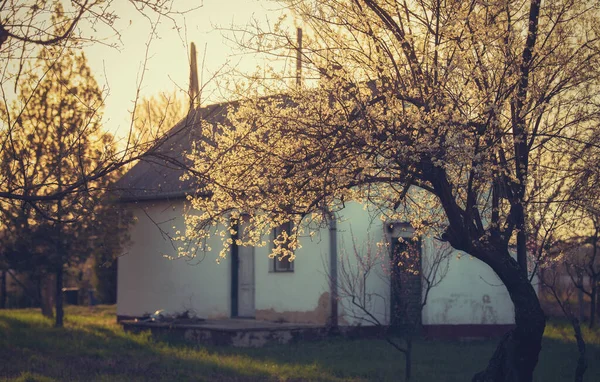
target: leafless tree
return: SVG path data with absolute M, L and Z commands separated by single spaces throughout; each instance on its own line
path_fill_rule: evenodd
M 578 359 L 576 368 L 574 374 L 574 378 L 575 382 L 582 382 L 584 374 L 587 368 L 586 350 L 586 346 L 581 329 L 581 323 L 577 316 L 573 311 L 571 304 L 575 290 L 574 284 L 565 284 L 561 278 L 564 274 L 565 263 L 558 259 L 544 269 L 544 277 L 542 277 L 542 282 L 545 289 L 549 291 L 556 302 L 560 307 L 562 312 L 569 321 L 574 331 L 578 352 Z
M 357 243 L 353 233 L 351 248 L 342 248 L 338 259 L 337 274 L 334 278 L 327 266 L 327 274 L 330 281 L 336 287 L 339 301 L 343 308 L 344 317 L 359 323 L 370 325 L 378 329 L 378 333 L 392 346 L 404 355 L 405 365 L 405 380 L 410 381 L 412 374 L 412 347 L 414 338 L 419 335 L 421 328 L 421 318 L 423 309 L 427 303 L 430 291 L 441 283 L 448 271 L 451 248 L 444 243 L 440 243 L 424 257 L 420 241 L 412 238 L 399 239 L 395 238 L 391 240 L 399 243 L 375 243 L 369 238 L 364 243 Z M 385 286 L 383 289 L 374 285 L 374 280 Z

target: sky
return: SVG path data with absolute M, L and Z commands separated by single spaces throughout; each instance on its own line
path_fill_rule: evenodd
M 118 49 L 97 43 L 85 48 L 85 54 L 96 78 L 100 85 L 106 87 L 106 98 L 104 116 L 104 124 L 106 129 L 118 135 L 124 136 L 130 128 L 131 115 L 142 71 L 144 75 L 140 87 L 140 97 L 157 95 L 163 92 L 170 92 L 177 88 L 187 90 L 189 74 L 189 43 L 194 42 L 197 46 L 199 71 L 204 59 L 204 69 L 200 75 L 205 83 L 210 75 L 227 63 L 255 67 L 256 63 L 251 64 L 252 57 L 248 55 L 241 55 L 231 47 L 234 45 L 223 40 L 223 32 L 216 27 L 224 28 L 234 25 L 245 25 L 253 18 L 260 20 L 275 20 L 282 11 L 279 5 L 271 1 L 249 0 L 174 0 L 179 10 L 197 8 L 177 18 L 178 31 L 172 21 L 165 18 L 160 19 L 156 31 L 157 37 L 150 40 L 151 32 L 150 22 L 139 13 L 129 2 L 120 0 L 114 3 L 119 17 L 115 25 L 121 36 L 120 40 L 114 37 L 107 42 L 118 42 Z M 203 94 L 203 104 L 219 101 L 217 93 L 208 91 Z M 149 41 L 148 58 L 146 61 L 146 47 Z M 215 89 L 210 83 L 207 89 Z M 145 61 L 145 71 L 142 70 Z

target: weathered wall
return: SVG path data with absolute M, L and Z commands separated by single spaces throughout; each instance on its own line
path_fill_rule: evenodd
M 355 203 L 348 203 L 345 209 L 339 213 L 339 220 L 337 224 L 338 240 L 338 280 L 340 300 L 339 307 L 341 319 L 352 325 L 365 325 L 372 324 L 372 319 L 358 306 L 352 303 L 350 295 L 363 290 L 367 293 L 364 302 L 358 304 L 366 307 L 376 320 L 385 325 L 389 323 L 390 287 L 387 270 L 383 266 L 383 261 L 387 260 L 388 253 L 386 248 L 378 247 L 377 243 L 383 242 L 385 234 L 383 224 L 380 220 L 374 220 L 361 204 Z M 361 270 L 359 257 L 363 257 L 365 263 L 369 262 L 368 258 L 373 265 L 363 288 L 359 285 L 354 291 L 343 289 L 351 284 L 349 280 L 356 280 Z
M 268 256 L 272 247 L 269 245 L 255 249 L 256 295 L 256 318 L 274 321 L 325 324 L 329 313 L 329 288 L 323 265 L 327 260 L 329 244 L 329 230 L 324 228 L 311 238 L 307 233 L 301 242 L 302 247 L 296 251 L 296 258 L 293 272 L 273 272 L 272 260 Z
M 422 325 L 498 325 L 514 323 L 514 309 L 506 289 L 491 269 L 484 263 L 467 255 L 453 250 L 431 237 L 421 238 L 423 270 L 421 274 L 425 275 L 441 251 L 447 251 L 447 272 L 443 271 L 445 263 L 442 263 L 440 275 L 446 273 L 444 278 L 440 280 L 438 285 L 430 290 L 427 302 L 422 313 Z M 341 221 L 338 225 L 340 256 L 349 256 L 351 261 L 354 256 L 352 236 L 356 246 L 363 255 L 367 253 L 367 248 L 371 249 L 371 256 L 378 255 L 384 263 L 388 248 L 376 248 L 376 242 L 389 240 L 393 237 L 411 237 L 411 232 L 401 232 L 396 229 L 391 232 L 382 221 L 375 219 L 360 205 L 352 202 L 341 214 Z M 378 265 L 367 280 L 367 291 L 372 294 L 370 311 L 383 323 L 389 323 L 390 285 L 386 275 L 390 273 Z M 352 306 L 350 298 L 340 300 L 347 322 L 368 324 L 368 320 L 364 320 L 365 316 L 358 308 Z M 355 258 L 351 263 L 358 267 L 358 263 Z M 421 282 L 424 290 L 427 283 Z
M 192 308 L 200 317 L 230 317 L 231 291 L 231 262 L 228 258 L 219 265 L 215 262 L 221 243 L 219 237 L 209 244 L 213 250 L 193 261 L 164 259 L 163 253 L 175 255 L 172 243 L 161 235 L 154 222 L 166 222 L 160 226 L 167 231 L 173 232 L 173 225 L 183 232 L 183 202 L 140 203 L 135 212 L 137 220 L 131 231 L 132 242 L 127 255 L 119 259 L 117 314 L 123 316 L 136 316 L 159 309 L 177 313 Z M 293 272 L 273 272 L 272 260 L 267 257 L 272 247 L 255 248 L 255 305 L 257 318 L 275 321 L 326 324 L 329 314 L 329 287 L 328 276 L 329 228 L 321 228 L 314 236 L 302 238 L 302 248 L 297 251 Z M 513 322 L 513 307 L 506 291 L 492 271 L 483 263 L 466 255 L 459 257 L 455 251 L 450 257 L 447 276 L 430 293 L 422 315 L 422 323 L 426 325 L 493 324 L 509 324 Z M 350 267 L 356 267 L 360 261 L 353 255 L 355 246 L 361 255 L 379 256 L 382 263 L 388 255 L 387 248 L 376 245 L 399 233 L 389 231 L 382 221 L 375 219 L 357 203 L 349 203 L 341 213 L 337 226 L 338 253 Z M 390 294 L 389 273 L 382 264 L 377 264 L 366 281 L 370 312 L 383 324 L 389 323 Z M 366 315 L 345 298 L 338 303 L 340 324 L 369 324 L 363 319 Z M 425 267 L 438 249 L 439 243 L 431 238 L 422 238 L 423 260 Z M 343 277 L 340 259 L 338 263 L 339 277 Z M 142 206 L 150 216 L 151 220 L 141 211 Z
M 453 251 L 451 256 L 447 275 L 437 287 L 433 288 L 430 292 L 427 305 L 423 308 L 423 325 L 449 325 L 472 324 L 497 325 L 514 323 L 514 308 L 507 291 L 499 279 L 486 264 L 461 252 Z
M 134 212 L 137 221 L 131 229 L 131 243 L 125 256 L 118 259 L 117 315 L 122 316 L 138 316 L 161 309 L 171 312 L 181 312 L 189 309 L 195 311 L 198 316 L 210 318 L 217 317 L 230 317 L 230 261 L 225 261 L 220 264 L 215 262 L 220 243 L 218 237 L 209 244 L 214 250 L 208 253 L 199 252 L 198 257 L 192 260 L 181 259 L 171 260 L 164 258 L 163 254 L 176 255 L 173 245 L 178 246 L 162 235 L 154 222 L 159 223 L 161 228 L 171 234 L 175 231 L 172 227 L 176 226 L 178 230 L 184 231 L 183 210 L 183 203 L 178 201 L 170 202 L 139 203 Z

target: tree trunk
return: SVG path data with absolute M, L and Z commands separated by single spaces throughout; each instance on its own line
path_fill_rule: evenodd
M 7 292 L 6 283 L 6 271 L 3 270 L 1 273 L 0 280 L 0 309 L 6 309 Z
M 598 291 L 600 288 L 600 278 L 599 278 L 594 281 L 596 286 L 596 313 L 600 312 L 600 296 L 598 296 Z
M 39 296 L 41 312 L 44 317 L 50 318 L 54 318 L 53 303 L 54 288 L 55 286 L 53 282 L 54 281 L 52 275 L 41 276 L 39 283 L 40 292 L 39 290 Z
M 595 279 L 596 293 L 596 311 L 597 313 L 600 312 L 600 296 L 598 296 L 598 291 L 600 288 L 600 278 L 596 280 Z
M 579 273 L 577 282 L 581 287 L 577 289 L 578 312 L 578 318 L 579 322 L 584 322 L 585 320 L 584 294 L 583 289 L 584 291 L 584 280 L 583 275 L 581 271 L 577 272 Z
M 409 334 L 408 338 L 406 340 L 406 351 L 404 355 L 405 355 L 405 380 L 406 382 L 410 381 L 412 373 L 412 334 Z
M 515 308 L 515 321 L 516 327 L 507 333 L 502 339 L 488 364 L 487 368 L 473 377 L 472 382 L 530 382 L 533 378 L 533 372 L 537 364 L 546 320 L 545 316 L 533 287 L 517 262 L 508 253 L 498 250 L 493 244 L 489 244 L 484 247 L 476 248 L 471 254 L 489 264 L 503 282 L 508 291 Z
M 590 313 L 589 328 L 593 328 L 595 324 L 596 306 L 596 301 L 598 297 L 597 294 L 597 284 L 596 280 L 591 279 L 591 294 Z
M 579 356 L 575 373 L 575 382 L 583 382 L 583 377 L 585 372 L 587 368 L 586 351 L 585 343 L 581 331 L 580 323 L 575 317 L 571 317 L 571 321 L 575 334 L 576 341 L 577 343 Z
M 63 304 L 63 291 L 62 293 L 63 285 L 63 270 L 62 264 L 57 267 L 56 274 L 56 293 L 55 302 L 56 314 L 55 327 L 63 327 L 63 319 L 64 315 Z

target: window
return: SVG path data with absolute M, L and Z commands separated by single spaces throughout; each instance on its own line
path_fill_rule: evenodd
M 294 272 L 294 261 L 289 261 L 289 255 L 281 259 L 276 255 L 271 261 L 271 272 Z M 276 246 L 273 241 L 282 239 L 282 235 L 284 231 L 288 234 L 286 236 L 291 235 L 292 227 L 292 222 L 287 222 L 278 227 L 273 230 L 272 239 L 272 249 Z M 287 248 L 287 243 L 284 243 L 282 247 Z

